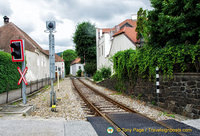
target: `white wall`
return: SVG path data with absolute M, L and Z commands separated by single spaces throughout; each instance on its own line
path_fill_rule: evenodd
M 97 69 L 99 69 L 103 67 L 110 67 L 111 63 L 109 60 L 109 57 L 108 57 L 111 45 L 111 43 L 110 34 L 108 33 L 104 33 L 100 39 L 98 40 L 97 47 Z
M 131 49 L 135 50 L 136 48 L 136 47 L 133 42 L 132 42 L 123 34 L 121 34 L 115 37 L 114 38 L 112 43 L 110 52 L 110 56 L 112 56 L 119 51 L 121 51 L 126 50 L 131 48 Z
M 28 70 L 26 74 L 26 78 L 28 82 L 30 81 L 34 81 L 38 79 L 38 80 L 40 79 L 49 77 L 49 56 L 48 56 L 44 54 L 39 51 L 33 52 L 31 52 L 27 50 L 25 51 L 26 59 L 26 65 L 28 68 Z
M 116 53 L 119 51 L 121 51 L 126 50 L 131 48 L 131 49 L 135 50 L 136 48 L 136 47 L 133 42 L 132 42 L 123 34 L 121 34 L 119 35 L 115 37 L 114 37 L 111 47 L 109 57 L 111 57 Z M 114 72 L 113 67 L 113 63 L 111 63 L 111 71 L 113 75 Z
M 84 70 L 84 65 L 82 64 L 73 64 L 75 65 L 71 65 L 70 68 L 70 74 L 74 76 L 76 76 L 76 72 L 79 70 L 79 66 L 83 72 Z
M 57 71 L 59 67 L 60 68 L 59 75 L 61 75 L 62 78 L 66 77 L 65 76 L 65 67 L 64 62 L 55 62 L 55 66 L 57 67 Z

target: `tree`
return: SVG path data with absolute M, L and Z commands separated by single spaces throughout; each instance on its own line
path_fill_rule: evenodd
M 77 56 L 76 52 L 74 50 L 68 49 L 70 50 L 65 50 L 62 55 L 63 55 L 63 57 L 65 64 L 65 71 L 66 75 L 68 75 L 70 71 L 70 64 Z
M 82 63 L 84 60 L 84 56 L 86 62 L 90 62 L 96 63 L 96 33 L 95 26 L 93 25 L 89 22 L 83 22 L 79 24 L 78 24 L 75 32 L 73 37 L 73 41 L 76 45 L 76 50 L 77 54 L 81 59 Z
M 200 2 L 197 0 L 192 0 L 188 1 L 184 0 L 151 0 L 152 7 L 154 7 L 154 9 L 148 13 L 148 18 L 149 44 L 152 46 L 161 47 L 165 47 L 166 45 L 175 46 L 179 44 L 183 44 L 187 45 L 192 44 L 196 44 L 200 43 L 200 12 Z
M 138 40 L 142 38 L 145 38 L 146 40 L 147 35 L 146 30 L 147 32 L 146 27 L 147 15 L 147 11 L 142 9 L 141 7 L 137 13 L 137 28 L 136 26 L 137 38 Z

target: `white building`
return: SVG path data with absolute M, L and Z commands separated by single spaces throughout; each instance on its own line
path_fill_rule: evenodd
M 124 21 L 112 28 L 97 28 L 96 31 L 96 36 L 97 62 L 97 69 L 99 69 L 103 67 L 111 67 L 112 73 L 113 71 L 112 65 L 113 67 L 113 65 L 110 59 L 113 55 L 119 51 L 121 51 L 126 50 L 131 48 L 135 50 L 139 43 L 140 42 L 136 39 L 137 33 L 135 30 L 137 25 L 137 21 L 133 19 L 128 19 Z
M 63 78 L 65 77 L 65 65 L 64 61 L 61 57 L 56 54 L 55 55 L 55 63 L 56 71 L 55 69 L 56 73 L 56 76 L 58 71 L 59 73 L 59 77 L 60 75 L 62 79 Z
M 5 20 L 4 18 L 4 25 L 0 27 L 0 50 L 10 53 L 11 53 L 10 44 L 10 40 L 12 40 L 23 39 L 25 44 L 25 55 L 26 65 L 28 68 L 28 70 L 26 74 L 26 78 L 28 82 L 31 81 L 40 80 L 40 79 L 49 77 L 49 57 L 48 52 L 44 50 L 30 37 L 23 31 L 13 23 L 8 20 Z
M 84 66 L 85 65 L 81 64 L 81 59 L 79 58 L 77 58 L 73 61 L 72 62 L 70 66 L 70 74 L 74 76 L 78 75 L 77 74 L 77 71 L 81 69 L 83 72 L 84 70 Z

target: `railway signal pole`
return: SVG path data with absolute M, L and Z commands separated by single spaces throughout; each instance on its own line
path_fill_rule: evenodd
M 19 74 L 20 72 L 21 78 L 19 80 L 18 85 L 20 85 L 21 81 L 22 83 L 22 90 L 23 104 L 26 104 L 27 103 L 26 94 L 26 85 L 28 85 L 28 84 L 25 78 L 25 74 L 28 69 L 26 66 L 25 61 L 25 45 L 24 40 L 20 39 L 18 40 L 11 40 L 10 43 L 11 50 L 12 60 L 14 62 L 22 62 L 22 71 L 21 71 L 19 67 L 18 68 Z M 23 71 L 23 74 L 22 72 Z M 23 80 L 23 83 L 22 81 Z
M 45 31 L 50 33 L 49 36 L 49 55 L 50 69 L 50 73 L 51 85 L 50 100 L 50 105 L 52 108 L 52 105 L 56 105 L 56 92 L 54 91 L 54 87 L 53 82 L 55 78 L 55 51 L 54 36 L 53 32 L 55 32 L 55 29 L 56 25 L 55 21 L 46 21 L 46 25 L 47 31 Z

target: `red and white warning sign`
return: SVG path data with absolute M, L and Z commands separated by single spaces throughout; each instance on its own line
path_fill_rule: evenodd
M 21 76 L 18 82 L 18 84 L 19 86 L 22 80 L 23 80 L 26 86 L 27 84 L 28 86 L 28 83 L 25 78 L 25 73 L 27 72 L 28 68 L 28 67 L 25 68 L 23 72 L 23 74 L 20 68 L 19 67 L 17 68 Z

